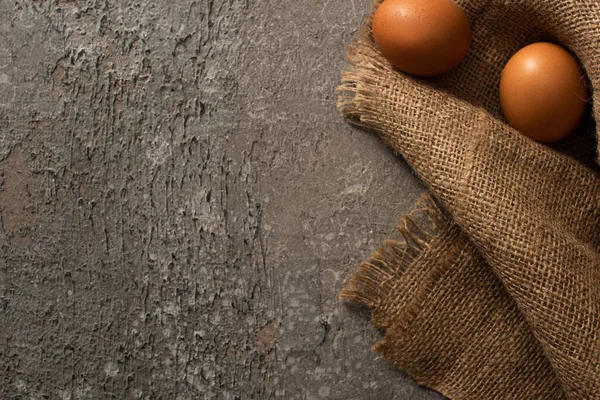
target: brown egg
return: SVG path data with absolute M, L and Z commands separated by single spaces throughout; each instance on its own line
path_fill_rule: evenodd
M 468 19 L 459 6 L 451 0 L 385 0 L 376 10 L 373 20 L 373 36 L 376 44 L 380 51 L 395 67 L 404 72 L 418 76 L 432 76 L 444 73 L 456 67 L 468 53 L 471 41 L 471 32 Z
M 500 96 L 501 106 L 506 118 L 511 125 L 525 135 L 537 141 L 547 143 L 559 141 L 572 133 L 579 123 L 585 111 L 588 94 L 585 84 L 584 73 L 573 55 L 558 45 L 542 42 L 532 44 L 521 49 L 508 61 L 501 75 L 500 88 Z

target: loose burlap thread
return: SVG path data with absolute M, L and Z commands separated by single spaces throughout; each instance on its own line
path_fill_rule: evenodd
M 340 298 L 359 301 L 372 309 L 372 323 L 386 333 L 374 348 L 423 385 L 430 387 L 453 399 L 600 399 L 600 177 L 594 169 L 585 165 L 597 150 L 586 142 L 595 135 L 594 117 L 600 116 L 599 102 L 593 89 L 600 83 L 600 3 L 595 1 L 559 0 L 510 1 L 458 0 L 471 22 L 473 41 L 469 56 L 450 74 L 429 80 L 416 79 L 394 69 L 377 50 L 371 35 L 371 14 L 357 40 L 348 48 L 348 62 L 339 87 L 339 108 L 350 121 L 375 131 L 383 141 L 408 162 L 435 198 L 423 198 L 418 212 L 401 219 L 400 226 L 404 241 L 388 241 L 363 263 L 342 291 Z M 542 40 L 558 42 L 575 52 L 589 78 L 594 101 L 589 115 L 569 142 L 573 157 L 525 138 L 504 122 L 499 104 L 498 87 L 502 67 L 520 47 Z

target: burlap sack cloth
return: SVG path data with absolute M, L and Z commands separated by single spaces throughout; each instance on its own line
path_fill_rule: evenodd
M 502 67 L 517 50 L 532 42 L 553 40 L 571 49 L 582 63 L 593 88 L 600 86 L 600 3 L 596 0 L 553 0 L 539 1 L 459 0 L 472 26 L 473 42 L 469 55 L 458 68 L 446 76 L 425 80 L 412 78 L 393 69 L 377 50 L 372 39 L 369 18 L 364 29 L 348 51 L 349 63 L 343 74 L 338 106 L 347 118 L 376 132 L 394 151 L 405 158 L 436 199 L 424 199 L 419 210 L 399 222 L 406 241 L 389 241 L 364 262 L 342 291 L 341 298 L 358 300 L 372 309 L 372 323 L 386 333 L 374 348 L 421 384 L 434 389 L 452 399 L 600 399 L 600 178 L 596 170 L 576 160 L 596 151 L 585 139 L 595 135 L 594 117 L 600 116 L 600 95 L 595 91 L 591 111 L 571 141 L 576 151 L 570 156 L 522 136 L 505 123 L 499 106 L 498 87 Z

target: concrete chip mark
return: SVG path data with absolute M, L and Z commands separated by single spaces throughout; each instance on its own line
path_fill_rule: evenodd
M 227 349 L 226 354 L 228 358 L 235 358 L 236 356 L 236 354 L 234 346 L 230 344 Z
M 256 342 L 259 348 L 263 352 L 268 352 L 272 347 L 277 338 L 276 335 L 277 335 L 276 328 L 273 322 L 271 322 L 264 326 L 256 335 Z
M 7 158 L 3 166 L 3 183 L 0 189 L 0 215 L 2 219 L 2 228 L 9 238 L 12 246 L 27 246 L 31 244 L 31 231 L 37 221 L 45 214 L 44 202 L 43 176 L 31 173 L 26 164 L 27 156 L 19 149 L 15 147 Z
M 68 75 L 69 61 L 69 57 L 62 57 L 58 60 L 57 60 L 54 68 L 52 72 L 53 86 L 55 87 L 63 85 Z
M 16 88 L 14 84 L 10 82 L 10 78 L 5 74 L 0 74 L 0 107 L 5 107 L 11 105 L 14 101 L 16 94 Z
M 274 347 L 277 337 L 277 333 L 275 325 L 273 322 L 270 322 L 261 329 L 257 333 L 255 337 L 256 343 L 261 353 L 265 354 L 264 363 L 266 367 L 270 367 L 274 363 L 275 359 L 275 354 Z M 263 376 L 263 380 L 266 382 L 270 380 L 271 377 L 269 372 L 267 370 Z

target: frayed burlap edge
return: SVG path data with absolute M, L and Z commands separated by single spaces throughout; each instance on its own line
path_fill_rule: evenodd
M 376 112 L 376 110 L 369 109 L 365 109 L 367 102 L 360 101 L 375 95 L 375 94 L 367 90 L 368 83 L 376 83 L 368 81 L 369 77 L 356 73 L 355 65 L 364 60 L 360 53 L 360 49 L 366 45 L 369 51 L 377 52 L 372 39 L 372 19 L 377 8 L 384 0 L 373 0 L 371 10 L 359 32 L 354 43 L 347 45 L 346 50 L 346 58 L 347 62 L 341 74 L 341 82 L 336 89 L 336 93 L 338 93 L 337 106 L 341 113 L 348 121 L 357 126 L 366 127 L 373 127 L 368 122 L 362 119 L 364 115 L 373 115 L 367 111 Z
M 403 241 L 385 240 L 382 246 L 372 253 L 369 258 L 358 266 L 357 270 L 345 285 L 340 294 L 340 300 L 357 302 L 373 310 L 386 298 L 394 287 L 397 277 L 417 262 L 447 225 L 447 217 L 429 194 L 425 192 L 417 202 L 417 208 L 409 214 L 402 217 L 397 224 L 397 228 L 404 240 Z M 384 324 L 373 321 L 375 326 L 382 329 L 387 328 Z

